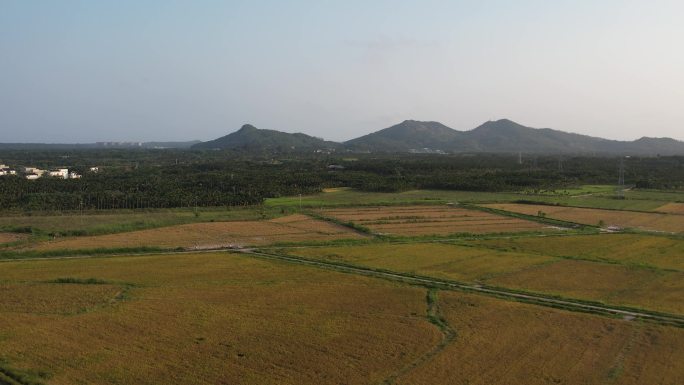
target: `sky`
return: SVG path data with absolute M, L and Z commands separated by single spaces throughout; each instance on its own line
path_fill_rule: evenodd
M 469 130 L 489 120 L 506 118 L 531 127 L 546 127 L 613 139 L 632 140 L 643 136 L 684 138 L 684 1 L 574 0 L 459 1 L 345 0 L 278 1 L 142 0 L 0 0 L 0 142 L 82 143 L 100 141 L 208 140 L 233 132 L 246 123 L 287 132 L 302 132 L 331 140 L 347 140 L 409 119 L 438 121 L 457 130 Z

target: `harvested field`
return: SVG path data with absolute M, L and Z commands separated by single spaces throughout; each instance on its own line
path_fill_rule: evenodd
M 8 233 L 0 232 L 0 244 L 15 242 L 26 238 L 26 235 L 12 233 Z
M 536 255 L 529 255 L 494 251 L 490 250 L 444 244 L 430 243 L 426 244 L 390 244 L 292 249 L 288 252 L 298 256 L 315 259 L 345 262 L 364 266 L 467 282 L 482 280 L 501 274 L 514 272 L 534 266 L 555 261 L 553 258 Z
M 487 283 L 509 288 L 559 295 L 566 297 L 598 301 L 613 305 L 622 305 L 684 315 L 684 272 L 670 272 L 636 268 L 612 264 L 605 264 L 583 261 L 563 260 L 558 262 L 495 277 Z
M 42 243 L 36 246 L 35 250 L 83 249 L 149 247 L 199 249 L 225 247 L 232 245 L 262 245 L 281 242 L 316 241 L 326 241 L 338 239 L 349 239 L 362 238 L 363 236 L 342 226 L 323 221 L 316 220 L 304 215 L 293 215 L 266 221 L 246 221 L 199 223 L 174 226 L 125 233 L 96 236 L 68 238 Z
M 539 238 L 516 238 L 477 240 L 469 241 L 468 244 L 521 253 L 531 253 L 545 255 L 613 262 L 623 264 L 648 266 L 660 269 L 670 269 L 684 271 L 684 240 L 658 236 L 627 234 L 598 234 L 596 235 L 554 236 Z
M 433 348 L 441 339 L 440 331 L 426 320 L 426 290 L 375 279 L 256 259 L 228 253 L 203 253 L 175 255 L 9 262 L 4 262 L 0 271 L 0 281 L 17 286 L 53 280 L 59 277 L 95 278 L 134 285 L 125 299 L 112 305 L 73 315 L 48 314 L 40 309 L 8 309 L 4 301 L 0 311 L 0 367 L 27 374 L 46 384 L 358 384 L 378 383 Z M 56 291 L 53 297 L 73 299 L 77 290 L 98 285 L 64 285 L 70 292 Z M 78 295 L 83 302 L 94 294 L 82 292 Z
M 669 203 L 667 204 L 662 206 L 655 209 L 655 211 L 674 214 L 684 215 L 684 203 Z
M 486 207 L 530 215 L 537 215 L 539 211 L 543 212 L 550 218 L 591 225 L 598 225 L 600 221 L 606 226 L 616 226 L 624 228 L 633 228 L 652 231 L 675 232 L 684 232 L 684 218 L 679 215 L 622 211 L 555 206 L 518 204 L 487 204 Z
M 351 222 L 365 227 L 376 233 L 382 233 L 405 236 L 424 235 L 445 235 L 459 233 L 487 233 L 510 232 L 539 231 L 547 228 L 543 225 L 535 222 L 500 216 L 480 211 L 452 207 L 446 206 L 404 206 L 370 207 L 328 209 L 320 211 L 324 215 L 345 222 Z
M 487 385 L 491 384 L 526 385 L 559 384 L 619 384 L 632 385 L 651 384 L 672 385 L 681 384 L 684 377 L 684 367 L 679 363 L 684 362 L 684 329 L 673 328 L 615 320 L 516 303 L 460 293 L 439 292 L 441 310 L 445 319 L 457 333 L 457 337 L 430 361 L 398 379 L 397 384 Z

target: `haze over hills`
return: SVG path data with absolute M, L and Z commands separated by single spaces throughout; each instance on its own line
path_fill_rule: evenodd
M 684 155 L 684 142 L 669 138 L 655 138 L 643 137 L 634 141 L 622 141 L 606 139 L 545 128 L 530 128 L 507 119 L 486 122 L 470 131 L 458 131 L 438 122 L 408 120 L 387 128 L 341 143 L 329 141 L 302 133 L 289 133 L 268 129 L 260 129 L 248 124 L 243 125 L 239 130 L 211 141 L 165 142 L 103 142 L 83 144 L 0 143 L 0 149 L 21 149 L 25 150 L 52 149 L 145 148 L 210 149 L 264 152 L 307 152 L 319 150 L 330 150 L 358 152 L 399 153 L 414 152 L 461 153 L 515 153 L 519 152 L 544 154 L 639 155 Z
M 0 143 L 0 150 L 4 149 L 9 150 L 61 150 L 84 149 L 173 149 L 188 149 L 196 144 L 201 143 L 199 140 L 193 140 L 191 141 L 166 141 L 144 142 L 120 141 L 99 142 L 91 143 Z
M 212 141 L 196 144 L 193 149 L 261 149 L 292 150 L 339 149 L 360 152 L 420 152 L 475 153 L 479 152 L 502 153 L 520 152 L 533 153 L 591 154 L 658 155 L 684 155 L 684 142 L 668 138 L 644 138 L 634 141 L 618 141 L 565 132 L 548 128 L 530 128 L 507 119 L 489 121 L 469 131 L 457 131 L 438 122 L 408 120 L 393 126 L 341 143 L 332 142 L 299 133 L 292 134 L 273 130 L 262 130 L 250 125 L 245 125 L 238 131 Z

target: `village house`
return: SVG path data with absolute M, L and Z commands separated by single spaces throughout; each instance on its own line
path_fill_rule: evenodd
M 46 172 L 45 170 L 40 169 L 33 167 L 24 167 L 24 172 L 26 179 L 33 180 L 37 179 L 43 176 Z
M 48 172 L 48 176 L 53 177 L 55 177 L 63 179 L 68 179 L 69 177 L 69 170 L 65 168 L 62 168 L 58 169 L 52 170 Z
M 0 176 L 12 175 L 16 175 L 16 171 L 9 168 L 9 166 L 2 164 L 0 164 Z

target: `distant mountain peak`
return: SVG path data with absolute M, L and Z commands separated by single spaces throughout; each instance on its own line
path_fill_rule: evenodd
M 335 148 L 345 148 L 352 151 L 375 152 L 474 153 L 480 152 L 499 153 L 595 154 L 650 155 L 660 154 L 684 155 L 684 142 L 668 138 L 654 138 L 644 137 L 634 141 L 623 141 L 611 140 L 546 128 L 533 128 L 522 125 L 509 119 L 502 119 L 488 121 L 469 131 L 458 131 L 436 121 L 423 121 L 408 119 L 392 126 L 348 141 L 343 144 L 328 141 L 301 133 L 287 133 L 279 131 L 257 128 L 250 124 L 244 124 L 239 130 L 220 138 L 192 146 L 199 149 L 241 149 L 251 151 L 313 151 Z
M 301 133 L 288 133 L 274 130 L 264 129 L 259 129 L 250 124 L 244 124 L 240 129 L 217 139 L 197 144 L 192 148 L 201 149 L 234 149 L 256 151 L 269 150 L 286 152 L 293 151 L 302 151 L 315 150 L 339 147 L 338 143 L 330 142 Z

